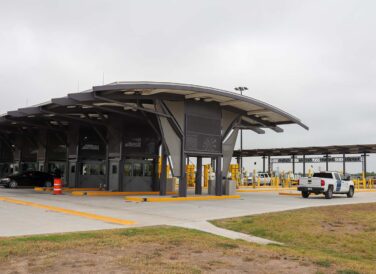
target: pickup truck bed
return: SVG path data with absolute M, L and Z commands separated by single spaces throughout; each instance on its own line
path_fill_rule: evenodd
M 334 194 L 346 194 L 349 198 L 353 197 L 354 191 L 354 185 L 352 181 L 343 179 L 341 177 L 337 172 L 320 172 L 315 174 L 311 177 L 305 177 L 300 179 L 299 182 L 298 191 L 302 191 L 302 197 L 308 198 L 311 193 L 318 194 L 325 194 L 326 199 L 331 199 Z

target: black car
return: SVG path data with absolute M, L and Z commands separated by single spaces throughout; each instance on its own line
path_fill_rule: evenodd
M 3 186 L 9 188 L 16 188 L 19 186 L 31 186 L 52 187 L 53 185 L 54 178 L 55 177 L 50 174 L 42 172 L 36 171 L 27 171 L 22 173 L 11 175 L 10 175 L 1 179 L 0 180 L 0 186 Z

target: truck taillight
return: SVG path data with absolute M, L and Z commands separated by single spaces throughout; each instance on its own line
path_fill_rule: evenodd
M 321 180 L 321 186 L 324 187 L 325 185 L 325 180 Z

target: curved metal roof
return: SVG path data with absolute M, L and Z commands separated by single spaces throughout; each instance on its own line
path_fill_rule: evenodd
M 0 126 L 4 123 L 24 123 L 33 125 L 33 118 L 40 117 L 49 120 L 49 124 L 56 125 L 50 121 L 55 121 L 58 115 L 62 120 L 67 119 L 78 119 L 93 123 L 101 123 L 103 119 L 106 119 L 106 113 L 111 112 L 124 114 L 126 111 L 128 116 L 135 116 L 136 112 L 139 111 L 160 115 L 164 115 L 157 112 L 153 104 L 157 100 L 191 100 L 209 102 L 218 102 L 222 109 L 228 110 L 239 114 L 242 118 L 242 122 L 251 129 L 259 133 L 264 133 L 260 128 L 269 128 L 277 132 L 283 131 L 278 125 L 291 124 L 297 124 L 308 130 L 309 128 L 294 116 L 276 107 L 256 99 L 246 96 L 223 90 L 207 87 L 194 85 L 159 82 L 117 82 L 100 86 L 95 86 L 91 89 L 83 92 L 69 94 L 65 97 L 51 99 L 49 102 L 44 103 L 34 106 L 7 112 L 7 114 L 0 117 Z M 26 117 L 32 119 L 21 119 Z

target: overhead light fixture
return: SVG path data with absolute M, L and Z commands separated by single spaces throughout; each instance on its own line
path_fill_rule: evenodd
M 212 102 L 214 100 L 211 98 L 205 98 L 204 101 L 207 102 Z
M 77 107 L 74 105 L 69 105 L 65 108 L 72 109 Z
M 122 93 L 125 95 L 134 95 L 135 93 L 135 91 L 131 90 L 130 91 L 126 91 Z
M 199 97 L 195 97 L 194 100 L 196 101 L 200 101 L 200 98 Z

